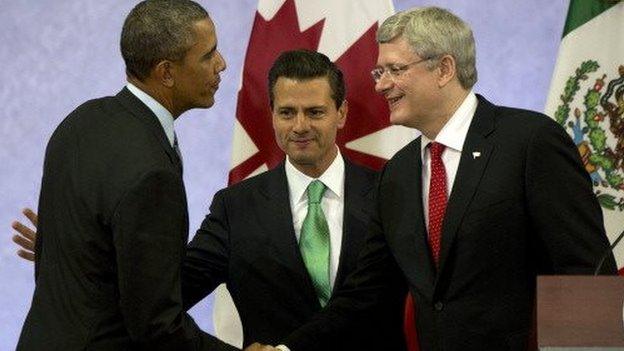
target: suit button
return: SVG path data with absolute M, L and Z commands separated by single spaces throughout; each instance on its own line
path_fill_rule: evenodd
M 437 311 L 442 311 L 444 307 L 444 304 L 443 303 L 438 301 L 434 305 L 434 309 Z

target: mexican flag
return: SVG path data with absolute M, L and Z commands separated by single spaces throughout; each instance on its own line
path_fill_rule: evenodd
M 605 228 L 612 243 L 624 229 L 624 1 L 604 0 L 571 0 L 558 57 L 546 106 L 545 113 L 565 127 L 577 145 L 586 169 L 594 182 L 594 190 L 602 208 L 605 222 Z M 624 243 L 620 243 L 614 250 L 620 273 L 624 273 Z

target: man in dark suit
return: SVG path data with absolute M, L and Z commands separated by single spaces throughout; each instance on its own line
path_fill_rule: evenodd
M 215 343 L 214 338 L 202 332 L 183 310 L 180 275 L 188 233 L 187 205 L 182 177 L 182 167 L 173 130 L 173 121 L 188 109 L 212 107 L 219 80 L 219 73 L 225 69 L 225 62 L 216 48 L 215 28 L 207 13 L 200 5 L 188 0 L 148 0 L 137 5 L 126 18 L 121 35 L 121 51 L 126 64 L 129 85 L 115 96 L 92 100 L 80 106 L 62 122 L 51 137 L 46 152 L 39 207 L 39 235 L 36 242 L 35 289 L 31 307 L 21 333 L 17 350 L 197 350 L 202 349 L 219 350 L 236 349 Z
M 277 343 L 309 319 L 331 300 L 332 291 L 338 290 L 355 267 L 356 259 L 363 247 L 372 209 L 375 172 L 352 163 L 342 157 L 335 143 L 336 135 L 346 122 L 347 108 L 345 85 L 341 71 L 325 55 L 315 52 L 299 50 L 282 53 L 269 72 L 269 93 L 276 141 L 288 158 L 276 168 L 218 192 L 215 196 L 208 214 L 187 249 L 182 272 L 182 296 L 185 309 L 190 308 L 210 293 L 221 283 L 226 283 L 241 317 L 245 347 L 255 341 L 269 344 Z M 368 319 L 345 332 L 339 345 L 362 350 L 403 350 L 405 346 L 401 334 L 402 300 L 407 288 L 397 274 L 384 300 Z M 324 184 L 319 206 L 325 223 L 316 224 L 325 230 L 310 230 L 308 223 L 313 220 L 309 203 L 309 187 L 312 182 Z M 21 224 L 15 228 L 26 236 L 35 235 Z M 324 244 L 316 245 L 314 236 L 324 237 Z M 317 274 L 318 265 L 310 261 L 320 261 L 321 275 Z M 304 245 L 310 245 L 312 250 L 305 250 Z M 315 257 L 323 252 L 325 257 Z
M 408 283 L 415 307 L 408 310 L 416 319 L 416 324 L 406 327 L 410 334 L 417 327 L 420 351 L 526 350 L 534 306 L 536 277 L 540 274 L 591 274 L 608 245 L 602 222 L 602 214 L 576 148 L 563 129 L 556 122 L 536 112 L 496 106 L 471 91 L 476 79 L 474 38 L 468 25 L 448 11 L 437 8 L 421 8 L 398 13 L 385 21 L 378 31 L 379 50 L 378 63 L 372 74 L 377 89 L 389 102 L 391 122 L 420 130 L 423 135 L 398 152 L 387 164 L 381 174 L 377 195 L 377 213 L 370 238 L 354 273 L 322 313 L 283 341 L 293 351 L 322 349 L 334 345 L 333 340 L 354 320 L 365 318 L 368 309 L 377 304 L 388 274 L 396 264 Z M 602 273 L 616 273 L 615 260 L 610 255 Z M 408 348 L 416 348 L 414 339 Z
M 269 71 L 269 93 L 276 141 L 287 156 L 286 160 L 274 169 L 222 190 L 215 195 L 208 215 L 189 246 L 183 272 L 183 294 L 186 307 L 192 306 L 211 292 L 221 283 L 226 283 L 241 317 L 245 346 L 254 341 L 270 344 L 278 343 L 298 326 L 306 322 L 331 299 L 331 294 L 342 286 L 347 275 L 354 269 L 357 256 L 363 247 L 370 215 L 375 173 L 352 163 L 342 157 L 335 143 L 336 133 L 346 123 L 347 107 L 342 72 L 325 55 L 315 52 L 299 50 L 282 53 Z M 400 350 L 404 348 L 400 331 L 403 288 L 400 281 L 387 297 L 382 309 L 359 327 L 343 336 L 344 344 L 362 350 Z M 320 182 L 325 189 L 320 201 L 325 222 L 325 230 L 306 230 L 312 215 L 310 200 L 312 183 Z M 313 239 L 305 236 L 324 236 L 324 245 L 316 245 Z M 318 274 L 315 262 L 321 263 L 322 274 Z M 322 252 L 325 256 L 309 258 Z M 312 253 L 306 252 L 306 246 L 310 246 Z

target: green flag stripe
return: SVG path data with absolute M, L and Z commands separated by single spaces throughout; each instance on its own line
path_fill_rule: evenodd
M 571 0 L 564 29 L 563 37 L 574 30 L 613 6 L 621 0 Z

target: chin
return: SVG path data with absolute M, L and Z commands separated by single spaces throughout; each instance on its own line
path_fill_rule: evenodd
M 206 100 L 202 101 L 197 104 L 196 103 L 196 108 L 203 108 L 203 109 L 212 107 L 214 105 L 215 101 L 214 99 L 209 99 L 211 100 Z
M 310 163 L 313 159 L 314 158 L 310 155 L 306 153 L 300 152 L 292 152 L 292 151 L 288 153 L 288 156 L 294 164 L 302 165 L 306 165 Z
M 397 125 L 408 126 L 409 120 L 408 116 L 402 113 L 398 112 L 391 112 L 389 118 L 390 124 L 395 125 Z

